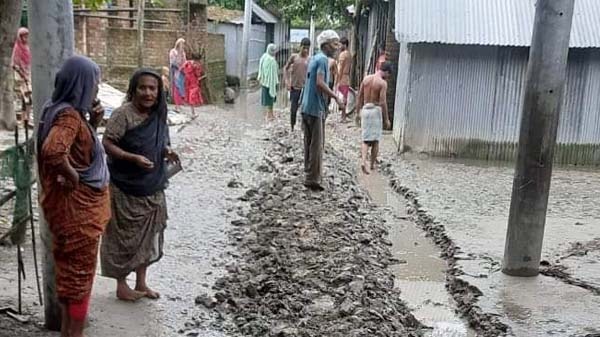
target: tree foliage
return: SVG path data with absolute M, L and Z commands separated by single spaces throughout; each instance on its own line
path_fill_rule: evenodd
M 308 25 L 310 19 L 311 7 L 314 7 L 315 20 L 318 26 L 333 28 L 337 28 L 347 23 L 350 19 L 345 15 L 347 7 L 354 4 L 354 0 L 255 0 L 260 5 L 268 9 L 275 9 L 287 19 L 291 21 L 294 26 L 301 26 Z M 217 6 L 229 9 L 244 10 L 244 0 L 209 0 L 209 5 Z
M 244 8 L 244 0 L 209 0 L 208 3 L 212 6 L 216 6 L 228 9 L 237 10 L 243 10 Z
M 283 16 L 295 22 L 309 22 L 312 8 L 314 9 L 314 16 L 318 26 L 332 28 L 336 28 L 348 22 L 350 19 L 346 14 L 346 8 L 354 4 L 354 0 L 278 0 L 262 0 L 261 3 L 266 6 L 272 8 L 277 8 Z

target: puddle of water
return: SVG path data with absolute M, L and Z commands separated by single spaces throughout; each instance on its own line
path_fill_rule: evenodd
M 377 205 L 388 208 L 391 212 L 385 212 L 387 221 L 389 225 L 389 239 L 393 243 L 392 254 L 403 263 L 391 267 L 396 279 L 396 286 L 402 291 L 402 299 L 408 304 L 416 318 L 433 329 L 426 335 L 432 337 L 467 337 L 476 336 L 475 332 L 468 328 L 467 324 L 456 315 L 454 302 L 445 287 L 445 271 L 448 264 L 440 257 L 440 252 L 430 240 L 426 237 L 424 232 L 413 223 L 407 220 L 406 203 L 403 199 L 390 189 L 385 178 L 374 172 L 369 175 L 359 175 L 359 181 Z

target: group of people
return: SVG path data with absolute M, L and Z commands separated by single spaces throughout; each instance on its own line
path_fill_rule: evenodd
M 116 297 L 126 301 L 135 301 L 145 297 L 156 300 L 160 295 L 146 284 L 147 268 L 163 256 L 164 232 L 167 220 L 167 206 L 164 192 L 168 182 L 166 166 L 169 162 L 179 164 L 179 158 L 170 148 L 170 140 L 167 122 L 167 102 L 161 75 L 150 69 L 140 69 L 131 77 L 125 103 L 115 110 L 107 124 L 102 143 L 95 131 L 105 112 L 96 97 L 101 77 L 100 66 L 82 55 L 68 58 L 56 76 L 52 98 L 44 105 L 37 136 L 38 153 L 37 157 L 41 184 L 41 206 L 53 238 L 52 252 L 55 262 L 57 295 L 62 307 L 62 322 L 61 337 L 82 337 L 87 315 L 98 253 L 100 249 L 102 275 L 116 279 Z M 136 273 L 135 287 L 130 287 L 126 278 L 132 272 Z
M 101 77 L 100 66 L 84 56 L 74 56 L 68 59 L 57 74 L 52 98 L 44 105 L 37 136 L 39 174 L 41 181 L 41 206 L 53 237 L 53 254 L 56 265 L 57 294 L 62 306 L 62 337 L 82 337 L 89 304 L 99 251 L 102 275 L 116 279 L 116 297 L 126 301 L 135 301 L 145 297 L 156 300 L 160 295 L 146 284 L 148 267 L 162 258 L 167 209 L 164 191 L 168 184 L 167 163 L 179 164 L 179 157 L 171 150 L 167 116 L 167 88 L 176 104 L 201 101 L 199 78 L 203 70 L 186 59 L 185 42 L 181 38 L 170 53 L 169 78 L 148 69 L 139 69 L 131 77 L 125 103 L 114 111 L 107 124 L 102 142 L 95 131 L 105 113 L 97 97 Z M 324 127 L 331 98 L 344 111 L 350 84 L 348 43 L 333 30 L 326 30 L 317 37 L 318 54 L 309 57 L 310 40 L 303 39 L 300 53 L 291 57 L 286 66 L 286 79 L 292 102 L 291 126 L 295 127 L 297 110 L 301 110 L 304 141 L 305 186 L 314 191 L 322 191 L 322 156 L 324 145 Z M 362 119 L 362 167 L 366 174 L 374 168 L 383 126 L 389 127 L 386 97 L 388 77 L 393 69 L 391 63 L 383 62 L 375 74 L 366 76 L 359 90 L 357 107 Z M 260 63 L 259 80 L 262 86 L 262 101 L 272 116 L 278 82 L 277 63 L 274 58 L 276 46 L 270 44 Z M 28 69 L 21 50 L 15 49 L 13 66 L 20 73 Z M 128 285 L 127 278 L 132 271 L 136 273 L 135 287 Z M 335 58 L 341 48 L 340 60 L 333 70 L 329 60 Z M 20 33 L 21 41 L 26 41 L 26 33 Z M 331 87 L 331 79 L 334 75 L 337 80 Z M 369 148 L 371 152 L 370 162 L 367 156 Z
M 165 91 L 169 93 L 173 102 L 176 107 L 176 111 L 180 111 L 180 106 L 185 105 L 189 105 L 194 113 L 194 107 L 206 104 L 202 95 L 202 81 L 205 76 L 203 68 L 200 62 L 201 56 L 199 53 L 191 53 L 191 59 L 187 59 L 186 50 L 186 41 L 181 38 L 176 41 L 174 48 L 169 51 L 169 68 L 163 68 L 162 76 L 165 87 Z
M 330 101 L 335 100 L 341 112 L 341 121 L 345 122 L 347 117 L 345 108 L 351 88 L 350 84 L 351 58 L 348 38 L 340 38 L 336 31 L 326 30 L 317 37 L 319 52 L 312 57 L 309 52 L 311 45 L 310 39 L 304 38 L 300 44 L 300 51 L 290 57 L 284 67 L 284 80 L 289 93 L 291 106 L 290 113 L 290 121 L 292 132 L 296 127 L 298 110 L 301 110 L 304 139 L 304 166 L 306 175 L 305 186 L 312 190 L 322 191 L 322 155 L 324 144 L 324 132 L 325 120 L 329 113 Z M 385 51 L 382 49 L 380 58 L 376 61 L 376 73 L 365 77 L 359 88 L 356 110 L 360 115 L 362 131 L 361 166 L 364 173 L 368 174 L 375 169 L 383 128 L 390 128 L 390 120 L 387 105 L 387 80 L 393 70 L 393 64 L 387 61 Z M 268 120 L 274 119 L 273 106 L 276 99 L 278 80 L 278 67 L 275 59 L 276 45 L 270 44 L 260 61 L 258 80 L 262 86 L 261 97 L 262 105 L 266 107 Z

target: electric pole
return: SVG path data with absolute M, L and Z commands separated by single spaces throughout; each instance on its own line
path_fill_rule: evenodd
M 574 0 L 538 0 L 526 79 L 525 97 L 522 116 L 518 156 L 514 180 L 503 266 L 503 272 L 508 275 L 525 277 L 538 275 L 542 249 L 555 146 L 560 112 L 563 101 L 571 29 L 574 7 Z
M 35 129 L 37 130 L 44 103 L 52 97 L 54 79 L 56 74 L 66 59 L 74 54 L 74 45 L 73 9 L 71 0 L 55 0 L 51 1 L 28 1 L 28 9 L 30 32 L 30 41 L 32 57 L 32 81 L 33 107 L 35 119 Z M 44 299 L 45 325 L 49 330 L 60 331 L 61 325 L 61 313 L 59 303 L 56 295 L 55 274 L 54 262 L 52 252 L 52 236 L 42 215 L 41 206 L 37 206 L 40 211 L 39 225 L 42 242 L 44 293 Z M 38 189 L 42 189 L 38 178 Z
M 245 0 L 244 19 L 243 31 L 242 44 L 242 49 L 240 63 L 240 84 L 242 89 L 248 89 L 248 74 L 249 52 L 249 46 L 251 30 L 252 20 L 253 4 L 253 0 Z

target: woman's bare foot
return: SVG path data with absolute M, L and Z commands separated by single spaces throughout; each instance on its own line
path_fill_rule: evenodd
M 154 291 L 148 287 L 146 286 L 136 286 L 135 290 L 139 292 L 144 293 L 144 296 L 150 299 L 151 299 L 155 300 L 160 298 L 160 294 L 158 292 Z
M 143 292 L 138 291 L 134 290 L 129 287 L 126 282 L 118 282 L 117 289 L 117 298 L 120 300 L 129 302 L 133 302 L 137 301 L 147 295 Z

